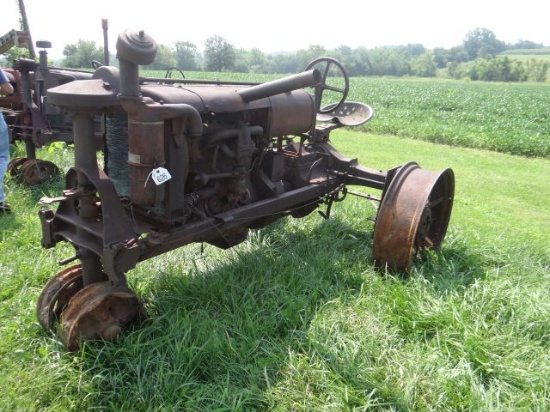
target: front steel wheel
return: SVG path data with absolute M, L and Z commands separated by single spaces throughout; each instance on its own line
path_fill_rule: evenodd
M 43 288 L 39 296 L 37 304 L 37 318 L 39 323 L 44 329 L 54 331 L 56 323 L 58 322 L 61 314 L 68 304 L 70 300 L 83 286 L 82 269 L 81 265 L 75 265 L 63 269 L 50 279 Z
M 86 286 L 73 296 L 68 305 L 61 315 L 61 322 L 58 334 L 68 350 L 73 351 L 78 350 L 82 340 L 115 340 L 123 330 L 141 321 L 145 316 L 145 310 L 141 301 L 130 289 L 124 286 L 113 286 L 110 281 L 94 283 Z

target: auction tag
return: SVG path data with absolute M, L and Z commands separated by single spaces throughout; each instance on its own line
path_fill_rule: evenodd
M 169 172 L 166 168 L 160 167 L 152 170 L 151 175 L 151 177 L 154 182 L 157 186 L 164 183 L 172 178 Z

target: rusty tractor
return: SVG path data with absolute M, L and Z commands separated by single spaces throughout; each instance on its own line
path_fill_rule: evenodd
M 26 156 L 11 158 L 7 168 L 8 173 L 13 177 L 31 186 L 39 185 L 60 174 L 60 167 L 49 161 L 37 158 L 37 150 L 53 142 L 73 143 L 72 118 L 58 107 L 48 102 L 46 94 L 48 89 L 76 80 L 92 79 L 93 72 L 89 71 L 52 67 L 48 66 L 47 50 L 53 46 L 47 41 L 36 41 L 36 48 L 40 49 L 37 61 L 23 0 L 18 0 L 20 15 L 23 31 L 12 30 L 0 37 L 0 54 L 16 46 L 28 49 L 29 58 L 19 58 L 14 60 L 11 67 L 4 69 L 14 88 L 13 95 L 0 97 L 0 108 L 8 125 L 11 144 L 24 143 Z M 96 146 L 98 151 L 103 148 L 103 118 L 97 114 L 95 121 Z M 108 65 L 107 20 L 102 20 L 105 54 L 104 63 Z M 94 60 L 91 64 L 96 68 L 103 64 Z
M 339 61 L 323 57 L 312 62 L 303 72 L 276 80 L 258 84 L 201 80 L 144 78 L 139 76 L 139 66 L 153 63 L 157 46 L 154 39 L 142 31 L 126 30 L 117 37 L 117 51 L 120 67 L 102 66 L 87 80 L 75 80 L 47 91 L 48 102 L 73 115 L 75 165 L 66 172 L 66 188 L 58 198 L 42 198 L 44 207 L 39 213 L 42 229 L 42 247 L 51 248 L 60 242 L 69 242 L 76 252 L 59 263 L 68 265 L 48 281 L 38 298 L 37 317 L 43 328 L 56 332 L 69 351 L 76 350 L 85 340 L 112 340 L 128 327 L 137 324 L 147 314 L 142 301 L 128 286 L 126 274 L 141 262 L 194 242 L 204 242 L 227 249 L 244 241 L 250 230 L 261 228 L 285 216 L 301 218 L 323 206 L 322 217 L 329 218 L 332 205 L 350 195 L 357 195 L 375 202 L 376 215 L 373 233 L 373 263 L 377 269 L 408 272 L 417 252 L 439 249 L 444 239 L 450 218 L 454 193 L 454 173 L 450 168 L 435 172 L 422 169 L 415 161 L 403 164 L 385 172 L 359 165 L 357 160 L 345 157 L 330 144 L 329 135 L 335 128 L 359 126 L 373 117 L 373 109 L 364 103 L 348 101 L 349 77 Z M 105 115 L 107 135 L 105 152 L 96 152 L 93 120 L 98 113 Z M 349 190 L 350 185 L 380 190 L 379 197 Z M 326 105 L 326 97 L 337 99 Z M 104 153 L 105 158 L 98 161 L 98 153 Z
M 44 41 L 37 41 L 37 47 L 41 47 L 39 63 L 30 58 L 19 58 L 14 60 L 11 68 L 4 69 L 14 88 L 14 95 L 0 97 L 0 107 L 8 125 L 10 136 L 10 143 L 23 142 L 25 146 L 26 156 L 18 156 L 9 161 L 7 171 L 11 176 L 31 186 L 39 185 L 60 174 L 60 168 L 50 161 L 37 159 L 37 150 L 53 142 L 73 143 L 72 118 L 58 107 L 50 103 L 46 97 L 47 89 L 54 87 L 76 80 L 92 79 L 93 73 L 81 70 L 47 67 L 47 48 L 51 47 L 51 43 Z M 97 151 L 102 148 L 102 128 L 101 117 L 96 116 L 95 122 Z

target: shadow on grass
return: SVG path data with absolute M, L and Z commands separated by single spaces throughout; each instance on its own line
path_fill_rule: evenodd
M 102 382 L 98 400 L 113 397 L 116 404 L 121 404 L 118 386 L 123 381 L 126 388 L 134 394 L 142 393 L 133 410 L 151 410 L 159 407 L 159 393 L 164 405 L 187 410 L 219 410 L 262 409 L 269 403 L 264 392 L 278 379 L 291 351 L 301 352 L 307 344 L 307 331 L 311 320 L 322 305 L 344 294 L 351 294 L 360 289 L 364 276 L 351 268 L 359 262 L 368 263 L 368 256 L 357 259 L 361 249 L 353 248 L 358 242 L 365 251 L 370 245 L 369 234 L 362 234 L 363 238 L 341 237 L 326 244 L 328 236 L 336 231 L 344 233 L 349 229 L 337 221 L 319 225 L 309 232 L 301 231 L 290 232 L 282 227 L 283 223 L 276 222 L 270 228 L 252 233 L 249 241 L 232 251 L 222 252 L 224 262 L 217 257 L 205 263 L 200 257 L 193 262 L 182 262 L 172 256 L 151 285 L 150 295 L 145 298 L 150 318 L 140 330 L 129 334 L 124 341 L 103 346 L 89 345 L 101 352 L 84 358 L 93 375 L 100 371 L 107 382 Z
M 98 391 L 87 396 L 96 405 L 118 405 L 118 410 L 160 410 L 163 406 L 173 410 L 263 410 L 274 405 L 269 389 L 278 383 L 288 367 L 289 356 L 310 356 L 311 346 L 307 335 L 311 322 L 326 303 L 341 299 L 354 299 L 366 282 L 379 281 L 384 276 L 373 270 L 371 256 L 372 236 L 369 231 L 360 232 L 339 219 L 332 219 L 312 226 L 311 230 L 301 228 L 293 231 L 282 220 L 260 231 L 251 232 L 250 240 L 231 251 L 223 252 L 217 258 L 187 257 L 181 252 L 172 252 L 156 261 L 158 273 L 142 291 L 150 317 L 141 328 L 126 335 L 114 343 L 86 344 L 82 353 L 84 366 Z M 440 290 L 464 286 L 483 274 L 477 263 L 468 253 L 468 248 L 457 243 L 443 255 L 433 256 L 414 267 Z M 464 274 L 451 281 L 444 279 L 454 272 Z
M 61 174 L 57 175 L 54 175 L 44 182 L 38 185 L 30 185 L 22 181 L 17 181 L 16 183 L 26 190 L 28 190 L 30 194 L 30 200 L 32 200 L 33 204 L 39 204 L 40 200 L 44 197 L 59 197 L 65 188 L 65 176 Z
M 488 262 L 488 258 L 482 252 L 471 247 L 465 239 L 455 236 L 451 233 L 442 245 L 442 250 L 435 252 L 427 252 L 417 257 L 412 265 L 411 276 L 422 276 L 428 281 L 437 292 L 444 293 L 462 288 L 467 287 L 477 280 L 485 277 L 488 265 L 498 265 L 498 262 Z

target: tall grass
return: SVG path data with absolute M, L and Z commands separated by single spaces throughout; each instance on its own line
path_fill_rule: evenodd
M 36 298 L 46 281 L 60 269 L 56 261 L 73 253 L 69 245 L 42 250 L 37 213 L 39 197 L 59 195 L 62 178 L 33 189 L 8 180 L 7 193 L 15 213 L 0 217 L 0 320 L 0 411 L 411 411 L 546 411 L 550 406 L 550 305 L 547 292 L 550 287 L 550 212 L 549 161 L 453 147 L 414 140 L 337 131 L 332 143 L 345 153 L 355 156 L 366 166 L 385 169 L 413 159 L 426 169 L 454 168 L 457 179 L 456 200 L 449 231 L 441 254 L 430 254 L 417 260 L 408 279 L 374 271 L 371 258 L 372 206 L 359 198 L 348 198 L 334 207 L 332 218 L 326 221 L 314 214 L 302 219 L 286 219 L 252 233 L 248 241 L 226 252 L 196 243 L 139 264 L 128 276 L 130 285 L 145 302 L 150 317 L 141 328 L 126 333 L 115 342 L 87 342 L 79 353 L 67 353 L 54 336 L 42 330 L 35 319 Z M 71 164 L 71 148 L 40 153 L 65 168 Z

